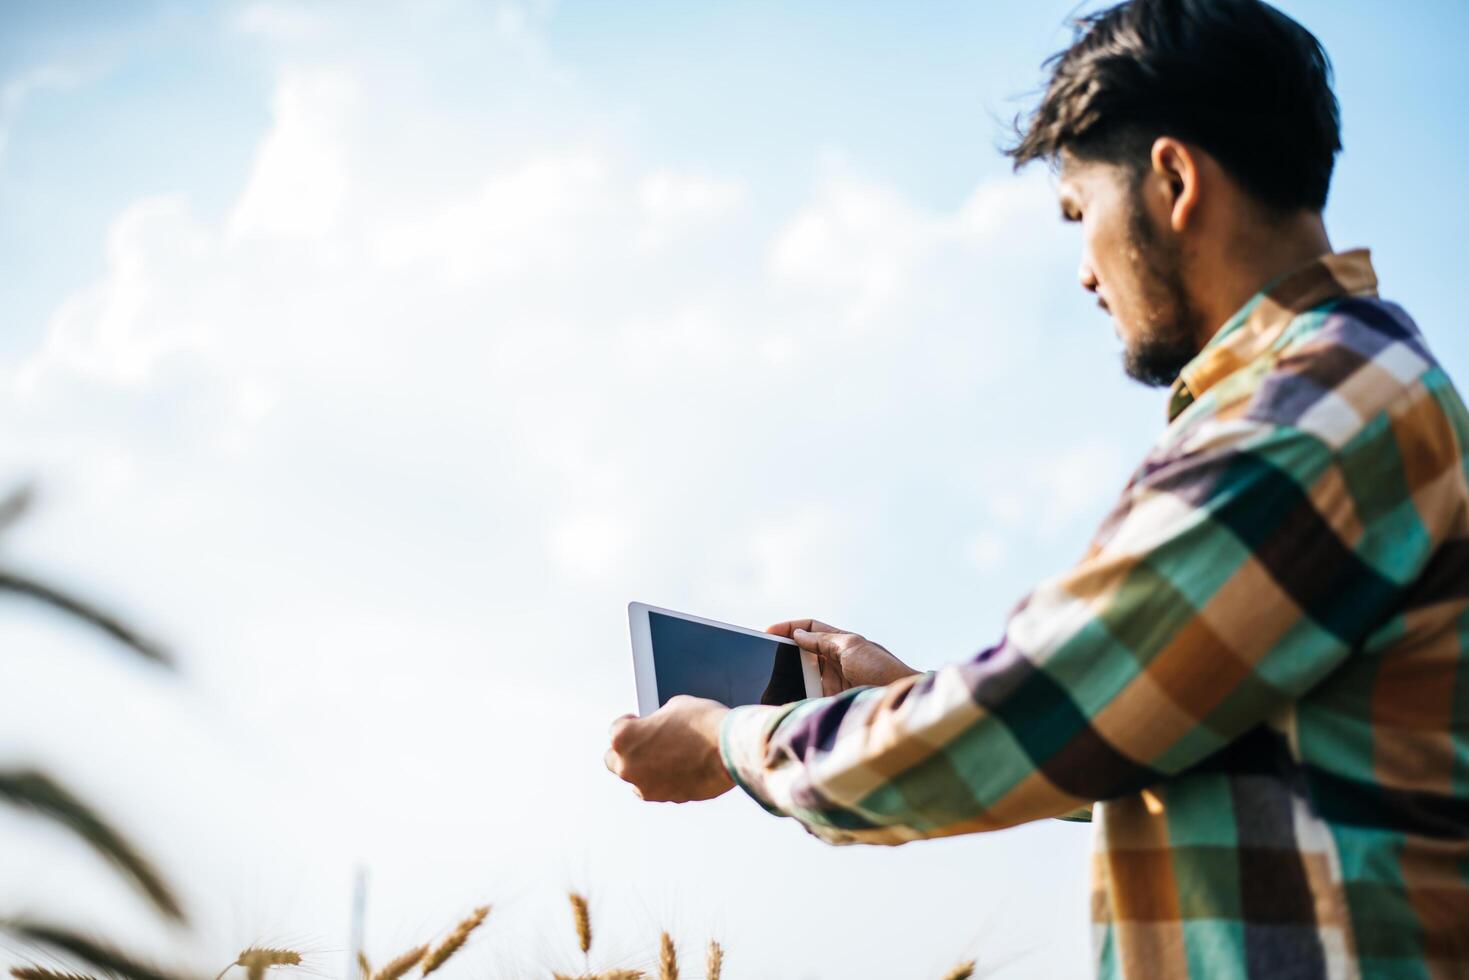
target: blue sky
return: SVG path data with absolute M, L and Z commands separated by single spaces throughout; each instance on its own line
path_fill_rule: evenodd
M 1070 4 L 740 4 L 434 3 L 412 6 L 278 3 L 5 5 L 0 12 L 0 395 L 4 472 L 41 481 L 42 507 L 7 543 L 13 557 L 123 607 L 174 642 L 185 670 L 176 682 L 118 663 L 84 635 L 16 607 L 0 627 L 26 682 L 7 695 L 0 746 L 51 761 L 157 851 L 199 910 L 200 932 L 181 947 L 205 962 L 260 938 L 300 941 L 337 970 L 352 866 L 372 868 L 369 944 L 380 958 L 484 898 L 499 903 L 479 956 L 485 966 L 570 966 L 561 890 L 587 888 L 611 938 L 608 963 L 635 963 L 659 928 L 726 939 L 737 976 L 935 975 L 965 954 L 1009 977 L 1072 975 L 1086 964 L 1086 827 L 1057 824 L 887 850 L 825 847 L 738 797 L 683 809 L 640 804 L 600 768 L 605 728 L 633 694 L 623 608 L 633 598 L 756 626 L 808 614 L 863 632 L 923 667 L 987 646 L 1028 587 L 1072 561 L 1163 418 L 1162 396 L 1123 380 L 1110 325 L 1076 284 L 1079 237 L 1061 224 L 1042 168 L 1014 177 L 995 147 L 1066 33 Z M 1469 372 L 1469 347 L 1451 308 L 1469 163 L 1459 118 L 1467 87 L 1456 63 L 1469 12 L 1445 0 L 1404 5 L 1283 4 L 1322 38 L 1336 66 L 1345 137 L 1326 221 L 1336 247 L 1371 246 L 1384 293 L 1412 312 L 1453 377 Z M 66 843 L 21 820 L 0 831 L 35 843 L 0 899 L 75 909 L 132 935 L 149 936 L 130 898 Z

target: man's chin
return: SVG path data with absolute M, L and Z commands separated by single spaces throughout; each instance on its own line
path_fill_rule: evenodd
M 1122 362 L 1124 373 L 1131 379 L 1149 387 L 1164 388 L 1171 386 L 1193 355 L 1180 351 L 1151 349 L 1138 350 L 1124 347 Z

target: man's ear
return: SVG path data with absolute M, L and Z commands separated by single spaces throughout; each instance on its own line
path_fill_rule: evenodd
M 1169 210 L 1169 225 L 1175 233 L 1182 232 L 1195 219 L 1200 197 L 1202 172 L 1196 149 L 1179 140 L 1164 136 L 1156 139 L 1151 150 L 1151 166 L 1154 176 L 1160 180 Z

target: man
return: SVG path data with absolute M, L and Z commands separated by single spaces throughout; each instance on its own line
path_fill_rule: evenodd
M 1469 414 L 1404 310 L 1380 298 L 1367 250 L 1332 253 L 1321 218 L 1340 134 L 1326 53 L 1306 29 L 1258 0 L 1133 0 L 1080 21 L 1076 43 L 1052 60 L 1050 86 L 1010 152 L 1018 166 L 1039 158 L 1058 164 L 1061 211 L 1083 227 L 1082 284 L 1112 316 L 1130 377 L 1168 386 L 1167 424 L 1077 566 L 1036 588 L 1011 615 L 1000 642 L 965 661 L 919 674 L 864 637 L 804 619 L 769 628 L 820 656 L 825 696 L 785 706 L 740 706 L 680 697 L 647 718 L 616 720 L 606 763 L 648 800 L 709 799 L 738 784 L 764 807 L 832 843 L 900 843 L 1062 816 L 1095 820 L 1093 916 L 1098 974 L 1110 977 L 1469 977 L 1469 498 L 1465 459 Z

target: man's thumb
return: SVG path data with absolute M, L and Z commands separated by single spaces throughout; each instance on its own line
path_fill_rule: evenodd
M 839 654 L 836 639 L 836 634 L 821 632 L 814 632 L 799 628 L 795 628 L 792 633 L 792 639 L 803 649 L 835 656 Z

